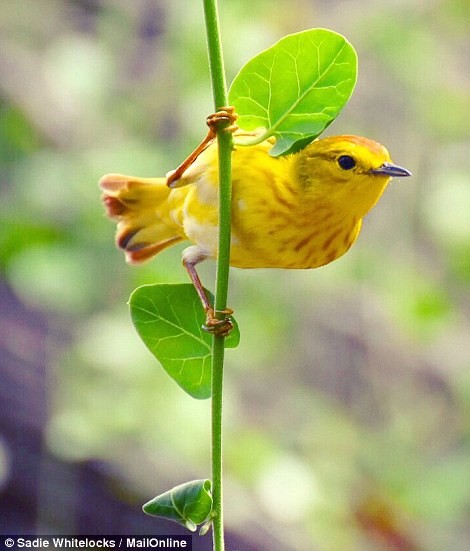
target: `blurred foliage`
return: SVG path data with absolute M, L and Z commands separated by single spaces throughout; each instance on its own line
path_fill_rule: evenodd
M 226 520 L 230 531 L 243 534 L 255 549 L 346 551 L 388 550 L 463 551 L 469 548 L 470 390 L 468 339 L 470 327 L 470 185 L 466 169 L 470 138 L 466 114 L 470 111 L 470 21 L 468 0 L 391 1 L 292 0 L 287 11 L 282 0 L 219 1 L 229 82 L 245 61 L 286 34 L 311 27 L 326 27 L 345 34 L 359 54 L 359 80 L 352 100 L 327 133 L 361 133 L 386 144 L 396 162 L 412 170 L 414 178 L 393 184 L 368 218 L 356 248 L 333 265 L 310 272 L 232 271 L 230 306 L 235 309 L 242 335 L 240 348 L 228 352 L 226 383 Z M 204 478 L 209 474 L 209 403 L 191 400 L 171 381 L 139 341 L 130 322 L 126 300 L 137 284 L 187 281 L 179 262 L 181 247 L 162 253 L 152 264 L 130 269 L 112 243 L 114 227 L 103 216 L 96 182 L 106 171 L 159 176 L 176 166 L 204 133 L 204 117 L 212 111 L 201 2 L 184 0 L 38 0 L 17 0 L 0 4 L 0 266 L 3 279 L 30 311 L 47 314 L 50 342 L 48 346 L 49 414 L 47 446 L 60 457 L 73 463 L 95 458 L 107 462 L 137 506 L 156 493 L 191 477 Z M 209 288 L 214 272 L 210 263 L 200 271 Z

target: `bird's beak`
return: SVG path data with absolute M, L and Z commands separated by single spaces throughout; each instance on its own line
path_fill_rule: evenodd
M 410 171 L 404 168 L 389 162 L 386 162 L 379 167 L 380 168 L 370 170 L 369 173 L 376 175 L 382 175 L 390 177 L 407 177 L 413 175 Z

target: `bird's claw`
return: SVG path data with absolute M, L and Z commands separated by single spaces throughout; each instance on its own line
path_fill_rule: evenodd
M 209 129 L 207 135 L 197 147 L 176 169 L 167 173 L 166 178 L 167 186 L 172 189 L 186 184 L 188 182 L 179 181 L 185 172 L 196 160 L 199 156 L 216 138 L 218 124 L 222 122 L 227 122 L 230 124 L 222 130 L 234 133 L 240 128 L 235 124 L 238 117 L 234 107 L 230 106 L 226 106 L 221 108 L 215 113 L 207 117 L 206 122 Z
M 214 335 L 219 336 L 225 337 L 229 335 L 234 326 L 231 320 L 227 317 L 223 319 L 218 319 L 213 308 L 209 308 L 206 312 L 206 319 L 205 324 L 202 325 L 203 330 Z M 233 310 L 228 308 L 221 311 L 217 311 L 218 314 L 223 314 L 226 316 L 229 316 L 233 314 Z
M 224 130 L 230 132 L 236 132 L 239 128 L 235 121 L 238 119 L 238 115 L 235 111 L 235 108 L 232 106 L 227 106 L 219 108 L 215 113 L 209 115 L 206 119 L 206 123 L 215 138 L 217 124 L 218 125 L 221 122 L 228 122 L 229 126 L 225 127 Z

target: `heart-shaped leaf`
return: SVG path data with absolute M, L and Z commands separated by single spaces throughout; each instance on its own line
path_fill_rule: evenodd
M 207 521 L 212 511 L 212 506 L 211 483 L 209 480 L 194 480 L 180 485 L 160 495 L 143 505 L 142 509 L 146 514 L 174 521 L 184 526 L 191 531 L 196 531 L 198 525 Z
M 298 151 L 314 139 L 334 120 L 348 100 L 354 88 L 357 77 L 357 56 L 353 47 L 342 35 L 326 29 L 312 29 L 284 37 L 274 45 L 253 58 L 241 69 L 230 87 L 229 101 L 235 108 L 239 116 L 237 123 L 244 130 L 262 129 L 253 140 L 243 141 L 244 145 L 258 143 L 273 135 L 277 140 L 270 153 L 275 156 Z
M 146 346 L 172 378 L 191 396 L 198 399 L 210 398 L 211 392 L 211 368 L 212 336 L 202 329 L 206 317 L 199 298 L 192 284 L 155 284 L 141 286 L 134 291 L 129 300 L 131 316 L 136 329 Z M 239 344 L 239 329 L 232 317 L 234 328 L 225 340 L 225 347 L 234 348 Z M 213 296 L 206 290 L 209 299 L 213 302 Z

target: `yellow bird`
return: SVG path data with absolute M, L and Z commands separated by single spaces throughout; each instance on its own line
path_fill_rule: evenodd
M 268 155 L 274 140 L 268 140 L 253 146 L 235 145 L 232 155 L 232 189 L 231 266 L 242 268 L 274 268 L 297 269 L 315 268 L 328 264 L 346 253 L 357 239 L 363 218 L 376 204 L 391 178 L 411 176 L 409 171 L 392 163 L 387 149 L 378 143 L 363 137 L 344 135 L 315 140 L 299 152 L 276 158 Z M 127 261 L 134 264 L 146 261 L 167 247 L 184 240 L 194 243 L 183 251 L 183 263 L 196 287 L 207 315 L 206 329 L 226 333 L 231 328 L 217 320 L 196 273 L 195 266 L 204 259 L 217 257 L 218 235 L 218 151 L 209 131 L 208 138 L 176 175 L 169 176 L 170 188 L 166 178 L 140 178 L 115 174 L 106 175 L 99 181 L 107 214 L 118 222 L 116 242 L 125 252 Z M 235 141 L 243 141 L 244 133 L 234 132 Z

